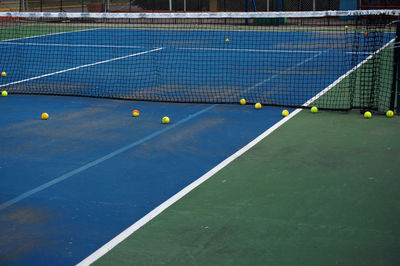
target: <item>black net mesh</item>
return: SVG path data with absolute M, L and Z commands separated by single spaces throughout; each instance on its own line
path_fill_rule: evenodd
M 242 97 L 250 103 L 258 102 L 267 105 L 303 107 L 312 103 L 322 109 L 345 110 L 355 108 L 383 111 L 387 110 L 392 102 L 393 46 L 395 35 L 395 11 L 376 13 L 370 12 L 345 14 L 336 12 L 296 13 L 226 13 L 125 14 L 30 13 L 2 13 L 0 24 L 0 48 L 2 52 L 0 70 L 7 72 L 7 77 L 1 78 L 0 90 L 6 90 L 11 93 L 21 93 L 86 96 L 136 100 L 205 103 L 238 103 Z

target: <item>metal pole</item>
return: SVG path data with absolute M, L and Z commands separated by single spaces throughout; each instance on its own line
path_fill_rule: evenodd
M 253 6 L 253 11 L 256 12 L 257 12 L 255 0 L 252 0 Z
M 267 11 L 270 11 L 270 0 L 267 0 Z
M 186 0 L 184 0 L 184 12 L 186 12 Z
M 317 10 L 316 9 L 316 2 L 317 1 L 313 0 L 313 11 Z
M 169 11 L 172 11 L 172 0 L 169 0 Z

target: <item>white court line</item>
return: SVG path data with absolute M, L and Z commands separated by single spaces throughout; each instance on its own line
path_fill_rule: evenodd
M 88 163 L 67 173 L 63 175 L 53 179 L 41 185 L 23 193 L 16 197 L 11 199 L 4 203 L 0 204 L 0 211 L 1 211 L 27 198 L 48 188 L 61 182 L 93 167 L 106 161 L 119 155 L 120 154 L 132 149 L 137 146 L 152 139 L 185 123 L 196 117 L 201 115 L 206 112 L 216 107 L 218 105 L 214 104 L 186 117 L 178 122 L 172 124 L 171 126 L 165 127 L 139 140 L 129 144 L 102 157 Z
M 128 237 L 140 228 L 187 194 L 204 182 L 214 175 L 229 164 L 234 160 L 243 154 L 254 146 L 286 122 L 292 117 L 300 111 L 296 110 L 270 128 L 255 139 L 223 161 L 198 179 L 193 182 L 154 209 L 142 218 L 129 227 L 107 243 L 101 247 L 85 259 L 76 266 L 83 266 L 91 264 L 104 255 Z
M 248 144 L 216 166 L 201 177 L 193 182 L 189 185 L 158 206 L 142 218 L 129 227 L 93 253 L 81 262 L 77 266 L 89 265 L 101 257 L 136 231 L 174 203 L 215 174 L 234 160 L 250 149 L 259 142 L 274 131 L 302 109 L 297 109 L 288 116 L 281 120 Z M 280 73 L 280 74 L 286 72 L 307 62 L 322 54 L 322 51 L 319 54 L 315 55 Z M 279 74 L 277 74 L 253 86 L 249 90 L 261 85 Z
M 113 48 L 149 48 L 151 47 L 135 46 L 129 46 L 107 45 L 101 45 L 81 44 L 77 44 L 43 43 L 36 43 L 18 42 L 0 41 L 0 45 L 16 45 L 39 46 L 47 46 L 78 47 Z M 321 51 L 316 51 L 296 50 L 274 50 L 268 49 L 270 50 L 256 49 L 242 49 L 236 48 L 238 49 L 215 48 L 174 48 L 180 50 L 195 50 L 225 51 L 249 52 L 261 52 L 284 53 L 321 53 Z
M 286 53 L 320 53 L 324 51 L 317 51 L 297 50 L 275 50 L 251 49 L 247 49 L 219 48 L 177 48 L 175 49 L 186 50 L 201 50 L 220 51 L 234 51 L 243 52 L 241 51 L 250 52 L 267 52 Z
M 163 49 L 165 48 L 159 48 L 151 50 L 137 53 L 124 56 L 110 59 L 93 63 L 88 64 L 75 67 L 50 73 L 30 78 L 12 82 L 6 84 L 0 85 L 0 88 L 25 82 L 42 78 L 59 74 L 79 69 L 97 65 L 123 59 L 136 56 L 153 52 L 158 51 Z
M 93 263 L 131 235 L 141 227 L 146 224 L 184 196 L 203 183 L 229 164 L 249 150 L 281 126 L 300 112 L 303 108 L 298 108 L 292 112 L 273 126 L 264 132 L 255 139 L 223 161 L 212 169 L 164 202 L 155 208 L 147 214 L 104 245 L 79 263 L 78 266 L 89 265 Z M 305 107 L 309 106 L 314 101 L 320 97 L 332 88 L 338 83 L 370 59 L 371 59 L 372 55 L 364 60 L 355 67 L 350 70 L 318 94 L 307 101 L 302 105 Z M 378 53 L 388 46 L 394 39 L 383 47 L 376 51 L 374 54 Z
M 9 41 L 21 40 L 25 39 L 36 38 L 50 36 L 63 34 L 72 33 L 87 31 L 98 30 L 98 28 L 94 28 L 92 29 L 86 29 L 73 31 L 61 32 L 53 33 L 38 35 L 24 37 L 11 39 L 6 40 L 2 40 L 2 42 Z
M 286 73 L 291 70 L 304 64 L 312 60 L 316 57 L 320 56 L 322 53 L 323 52 L 319 52 L 319 53 L 295 65 L 269 77 L 265 79 L 251 87 L 246 90 L 247 91 L 242 92 L 242 96 L 243 95 L 254 89 L 271 80 L 278 76 Z
M 49 43 L 34 43 L 20 42 L 16 42 L 0 41 L 0 45 L 21 45 L 21 46 L 25 45 L 30 46 L 51 46 L 70 47 L 85 47 L 104 48 L 145 48 L 147 47 L 135 46 L 127 46 L 107 45 L 101 45 L 81 44 L 69 44 Z
M 357 54 L 366 55 L 370 55 L 374 53 L 372 52 L 343 52 L 346 54 Z
M 305 107 L 309 106 L 310 104 L 319 98 L 327 92 L 345 78 L 361 66 L 369 60 L 375 55 L 377 54 L 387 47 L 393 42 L 395 41 L 395 38 L 394 38 L 379 49 L 371 54 L 365 59 L 336 80 L 336 81 L 331 84 L 315 96 L 310 99 L 305 103 L 302 105 Z

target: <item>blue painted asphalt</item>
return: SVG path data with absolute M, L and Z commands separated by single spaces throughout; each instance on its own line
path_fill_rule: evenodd
M 0 205 L 60 177 L 69 176 L 22 198 L 0 211 L 0 264 L 70 265 L 80 261 L 144 215 L 238 150 L 281 119 L 281 108 L 265 108 L 257 111 L 251 106 L 228 105 L 176 104 L 106 100 L 87 98 L 40 96 L 12 95 L 0 98 Z M 36 90 L 56 89 L 61 93 L 76 92 L 82 95 L 108 96 L 138 94 L 144 97 L 159 96 L 161 100 L 190 96 L 207 98 L 212 97 L 234 101 L 242 97 L 255 101 L 254 95 L 262 95 L 273 102 L 283 96 L 300 105 L 347 71 L 350 66 L 339 67 L 344 50 L 315 49 L 310 53 L 299 52 L 312 43 L 324 43 L 333 36 L 328 34 L 300 33 L 244 32 L 214 31 L 205 38 L 203 31 L 178 31 L 182 36 L 176 40 L 168 31 L 112 30 L 92 30 L 16 40 L 27 45 L 0 45 L 4 59 L 0 64 L 2 70 L 7 69 L 8 75 L 0 80 L 2 84 L 70 68 L 145 51 L 162 46 L 163 50 L 35 80 Z M 46 46 L 37 47 L 26 43 L 33 41 L 40 44 L 75 44 L 76 37 L 82 39 L 84 45 L 114 45 L 141 46 L 125 48 Z M 223 48 L 227 47 L 226 37 L 230 38 L 229 47 L 240 51 L 183 50 L 180 48 Z M 259 40 L 258 46 L 246 45 L 235 40 L 246 37 Z M 245 51 L 242 49 L 277 49 L 292 51 L 275 53 Z M 160 121 L 164 115 L 170 116 L 172 123 L 164 126 Z M 294 75 L 290 70 L 297 65 L 305 75 Z M 131 109 L 140 109 L 140 118 L 131 118 Z M 39 120 L 41 112 L 47 112 L 51 115 L 48 121 Z M 61 53 L 63 59 L 52 55 L 50 48 Z M 141 41 L 129 43 L 126 34 Z M 337 64 L 323 64 L 328 56 Z M 267 42 L 275 34 L 278 42 Z M 134 143 L 138 144 L 120 152 L 115 153 Z M 317 73 L 320 81 L 315 85 L 314 77 Z M 39 56 L 38 51 L 48 54 L 46 58 Z M 173 130 L 163 131 L 164 127 L 174 126 Z M 171 65 L 172 58 L 182 64 Z M 109 154 L 116 155 L 103 160 Z M 358 61 L 368 56 L 363 54 Z M 174 57 L 179 53 L 185 56 Z M 93 162 L 99 162 L 88 167 Z
M 70 97 L 10 95 L 6 98 L 0 98 L 0 177 L 0 203 L 3 203 L 62 175 L 70 172 L 168 127 L 176 125 L 173 129 L 163 132 L 151 139 L 99 163 L 18 202 L 0 212 L 0 263 L 5 264 L 51 264 L 70 265 L 78 262 L 181 189 L 195 180 L 281 119 L 281 108 L 266 108 L 255 110 L 253 106 L 227 105 L 200 105 L 133 102 Z M 161 125 L 161 119 L 165 115 L 171 116 L 171 125 Z M 40 121 L 40 114 L 45 111 L 50 114 L 50 120 Z M 139 118 L 132 118 L 131 109 L 138 109 L 142 112 Z M 198 116 L 189 116 L 202 111 Z
M 144 52 L 148 53 L 96 65 L 13 85 L 6 87 L 12 91 L 29 91 L 34 93 L 67 94 L 112 97 L 125 97 L 134 99 L 191 102 L 236 102 L 244 96 L 249 102 L 261 101 L 270 104 L 299 106 L 325 88 L 377 49 L 372 45 L 365 45 L 366 49 L 357 57 L 346 53 L 356 49 L 345 45 L 355 39 L 363 41 L 362 34 L 355 35 L 344 32 L 293 32 L 181 30 L 107 29 L 96 29 L 0 42 L 0 49 L 3 55 L 0 68 L 8 72 L 7 78 L 0 79 L 0 85 L 89 64 Z M 391 34 L 381 36 L 385 43 L 391 38 Z M 157 51 L 149 52 L 156 47 L 162 49 Z M 227 44 L 226 38 L 231 39 Z

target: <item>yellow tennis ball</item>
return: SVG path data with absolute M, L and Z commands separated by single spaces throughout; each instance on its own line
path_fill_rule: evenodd
M 137 117 L 139 116 L 139 111 L 137 110 L 133 110 L 132 112 L 132 116 Z
M 393 117 L 394 116 L 394 112 L 392 110 L 388 110 L 386 113 L 386 116 L 389 117 Z
M 246 100 L 245 99 L 241 99 L 240 102 L 241 105 L 245 105 L 246 104 Z
M 318 108 L 314 106 L 311 108 L 311 113 L 317 113 L 318 112 Z
M 42 115 L 41 116 L 43 120 L 47 120 L 49 117 L 48 113 L 42 113 Z
M 227 37 L 225 41 L 228 42 L 229 42 L 229 39 Z
M 170 121 L 169 117 L 166 116 L 162 118 L 162 123 L 165 124 L 169 124 L 170 122 Z
M 345 27 L 346 31 L 348 28 L 347 24 Z
M 1 75 L 3 77 L 5 77 L 7 75 L 6 72 L 2 72 Z
M 7 91 L 3 91 L 2 90 L 1 95 L 4 97 L 8 96 L 8 92 Z
M 256 103 L 255 105 L 255 109 L 261 109 L 262 106 L 261 103 Z
M 364 118 L 368 119 L 372 117 L 372 116 L 371 112 L 368 111 L 364 113 Z
M 282 116 L 286 117 L 287 116 L 289 115 L 289 111 L 287 110 L 283 110 L 282 112 Z

